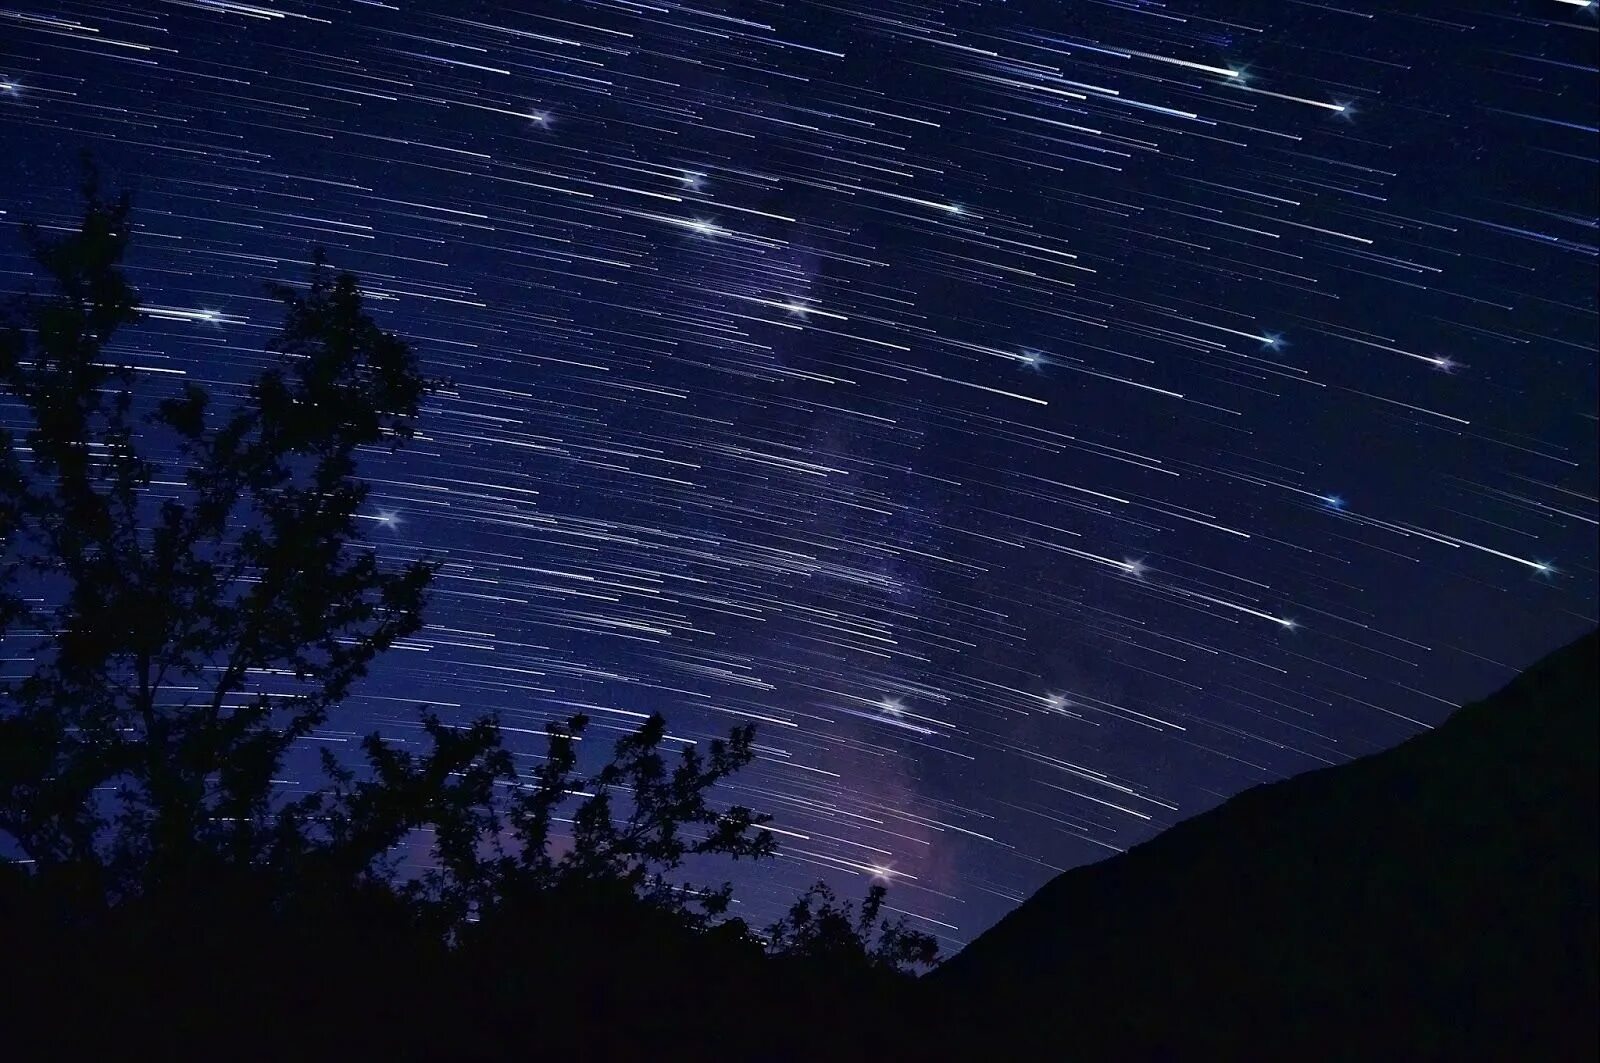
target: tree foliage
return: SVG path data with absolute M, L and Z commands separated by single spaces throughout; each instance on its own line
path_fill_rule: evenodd
M 24 432 L 0 436 L 8 641 L 33 659 L 32 672 L 4 685 L 0 824 L 44 870 L 65 864 L 94 869 L 114 895 L 202 855 L 248 861 L 261 857 L 276 836 L 270 779 L 291 746 L 321 725 L 379 653 L 420 628 L 423 593 L 433 569 L 423 561 L 390 568 L 360 544 L 356 518 L 368 488 L 355 474 L 359 449 L 408 440 L 427 386 L 411 350 L 364 315 L 353 277 L 332 274 L 319 259 L 304 292 L 278 287 L 286 322 L 269 347 L 277 356 L 229 410 L 215 411 L 208 392 L 194 384 L 156 403 L 142 389 L 147 376 L 120 360 L 111 345 L 118 330 L 139 320 L 138 301 L 120 265 L 129 237 L 129 202 L 103 198 L 90 178 L 84 224 L 61 237 L 27 233 L 34 260 L 54 290 L 21 298 L 9 308 L 0 338 L 0 386 L 24 416 Z M 147 443 L 163 432 L 175 460 L 166 468 Z
M 323 754 L 324 783 L 292 801 L 273 785 L 292 749 L 323 725 L 380 653 L 419 630 L 433 563 L 386 564 L 360 536 L 359 519 L 369 491 L 357 468 L 363 450 L 405 445 L 430 387 L 411 348 L 366 315 L 355 279 L 316 260 L 304 288 L 274 287 L 285 313 L 267 365 L 228 402 L 193 383 L 164 396 L 118 354 L 117 331 L 140 321 L 138 298 L 120 265 L 130 237 L 128 200 L 103 197 L 90 171 L 82 226 L 59 236 L 28 230 L 29 251 L 49 289 L 14 300 L 0 319 L 0 410 L 18 431 L 0 429 L 0 616 L 8 656 L 30 667 L 0 684 L 0 828 L 43 878 L 69 879 L 113 903 L 223 868 L 269 876 L 289 891 L 309 883 L 384 884 L 457 923 L 532 891 L 603 878 L 658 906 L 716 914 L 728 905 L 728 889 L 696 889 L 668 879 L 692 856 L 761 857 L 774 851 L 764 818 L 743 807 L 714 808 L 709 792 L 752 759 L 753 728 L 741 727 L 704 748 L 688 742 L 674 764 L 662 753 L 666 724 L 656 715 L 616 743 L 613 759 L 591 775 L 580 774 L 576 746 L 588 722 L 581 716 L 550 728 L 548 756 L 525 778 L 490 717 L 457 727 L 424 713 L 420 753 L 369 734 L 357 768 Z M 399 855 L 422 831 L 429 840 L 432 869 L 418 878 L 399 875 Z
M 722 810 L 708 800 L 711 791 L 754 759 L 754 725 L 735 726 L 726 740 L 714 739 L 702 755 L 696 744 L 686 742 L 673 765 L 660 749 L 667 737 L 665 719 L 657 713 L 615 744 L 612 759 L 591 776 L 578 777 L 575 742 L 589 726 L 586 716 L 573 716 L 564 727 L 549 728 L 549 753 L 529 784 L 517 791 L 507 813 L 512 854 L 502 856 L 490 881 L 511 892 L 606 881 L 619 884 L 648 902 L 683 914 L 720 915 L 728 908 L 732 888 L 726 885 L 709 890 L 670 879 L 690 857 L 715 856 L 757 859 L 775 853 L 773 834 L 761 828 L 771 818 L 738 804 Z M 573 794 L 583 794 L 572 816 L 570 844 L 559 858 L 551 850 L 551 826 L 558 808 Z
M 933 965 L 938 959 L 938 941 L 930 935 L 911 929 L 904 917 L 896 919 L 881 918 L 888 887 L 874 882 L 857 910 L 853 902 L 840 901 L 826 884 L 818 881 L 796 900 L 786 915 L 766 930 L 770 951 L 776 955 L 832 965 L 907 974 Z

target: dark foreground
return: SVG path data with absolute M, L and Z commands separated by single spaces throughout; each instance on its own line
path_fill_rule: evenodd
M 926 988 L 952 1002 L 971 1001 L 970 1025 L 1010 1044 L 1062 1056 L 1080 1048 L 1088 1058 L 1429 1059 L 1595 1059 L 1597 1008 L 1597 640 L 1592 634 L 1540 661 L 1497 695 L 1459 710 L 1444 724 L 1385 753 L 1252 790 L 1120 857 L 1060 876 L 930 978 Z
M 0 1054 L 10 1058 L 477 1059 L 1426 1059 L 1582 1060 L 1595 1059 L 1600 928 L 1597 924 L 1597 642 L 1593 634 L 1541 662 L 1496 696 L 1459 710 L 1446 724 L 1381 755 L 1252 790 L 1120 857 L 1063 875 L 934 974 L 918 981 L 827 963 L 774 960 L 731 932 L 698 933 L 620 899 L 545 897 L 446 953 L 405 909 L 378 897 L 328 896 L 279 912 L 246 883 L 205 881 L 70 930 L 57 902 L 16 873 L 0 882 Z

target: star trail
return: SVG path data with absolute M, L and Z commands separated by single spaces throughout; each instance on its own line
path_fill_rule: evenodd
M 890 904 L 952 947 L 971 939 L 1060 870 L 1122 850 L 1250 785 L 1372 753 L 1434 724 L 1596 620 L 1597 17 L 1586 2 L 1275 3 L 544 0 L 522 3 L 73 1 L 0 10 L 0 288 L 19 290 L 27 273 L 17 226 L 72 224 L 75 159 L 87 149 L 136 201 L 131 271 L 146 313 L 114 352 L 165 388 L 190 378 L 226 392 L 248 377 L 281 319 L 264 281 L 301 282 L 316 246 L 360 277 L 373 315 L 412 342 L 441 386 L 409 451 L 371 456 L 370 542 L 387 558 L 440 558 L 427 629 L 392 652 L 317 742 L 337 747 L 374 726 L 404 738 L 423 702 L 458 720 L 494 710 L 523 754 L 537 754 L 545 721 L 588 712 L 602 741 L 659 710 L 681 743 L 756 721 L 760 756 L 726 796 L 773 813 L 781 858 L 736 878 L 741 914 L 763 923 L 818 876 L 857 896 L 873 878 L 891 882 Z

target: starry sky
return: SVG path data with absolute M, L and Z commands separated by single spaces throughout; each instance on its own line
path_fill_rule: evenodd
M 411 340 L 443 387 L 408 452 L 372 459 L 371 539 L 388 558 L 441 558 L 427 630 L 392 652 L 319 741 L 342 750 L 374 726 L 407 741 L 420 702 L 455 720 L 494 710 L 518 751 L 538 752 L 545 721 L 583 710 L 603 741 L 659 710 L 680 742 L 756 721 L 760 755 L 726 796 L 774 813 L 782 857 L 736 876 L 743 916 L 763 923 L 819 876 L 854 897 L 886 877 L 891 906 L 956 948 L 1062 870 L 1121 851 L 1251 785 L 1348 760 L 1412 736 L 1596 621 L 1597 17 L 1577 2 L 962 0 L 526 0 L 520 3 L 275 0 L 22 0 L 0 12 L 0 289 L 26 283 L 17 225 L 72 223 L 77 156 L 87 149 L 135 200 L 138 232 L 129 262 L 147 317 L 115 346 L 157 389 L 190 378 L 227 394 L 260 365 L 281 315 L 262 282 L 303 280 L 314 246 L 361 277 L 374 317 Z

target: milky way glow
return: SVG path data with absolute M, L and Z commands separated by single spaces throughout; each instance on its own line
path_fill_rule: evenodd
M 1059 870 L 1124 849 L 1252 784 L 1353 758 L 1416 734 L 1596 618 L 1596 15 L 1574 2 L 1420 4 L 1011 2 L 282 2 L 66 0 L 0 12 L 0 221 L 5 289 L 24 285 L 19 223 L 72 224 L 75 158 L 86 148 L 135 199 L 138 232 L 129 263 L 147 318 L 115 345 L 159 389 L 193 378 L 226 393 L 260 364 L 279 315 L 262 282 L 303 280 L 314 246 L 361 277 L 374 316 L 412 341 L 443 386 L 408 452 L 373 456 L 369 541 L 387 558 L 441 557 L 427 630 L 391 653 L 318 743 L 343 751 L 373 726 L 405 739 L 423 702 L 455 720 L 497 711 L 518 751 L 537 754 L 544 721 L 587 711 L 602 740 L 661 710 L 679 742 L 755 720 L 761 757 L 727 796 L 775 814 L 781 859 L 738 875 L 740 914 L 763 923 L 818 876 L 853 896 L 886 879 L 892 904 L 952 947 L 972 938 Z

